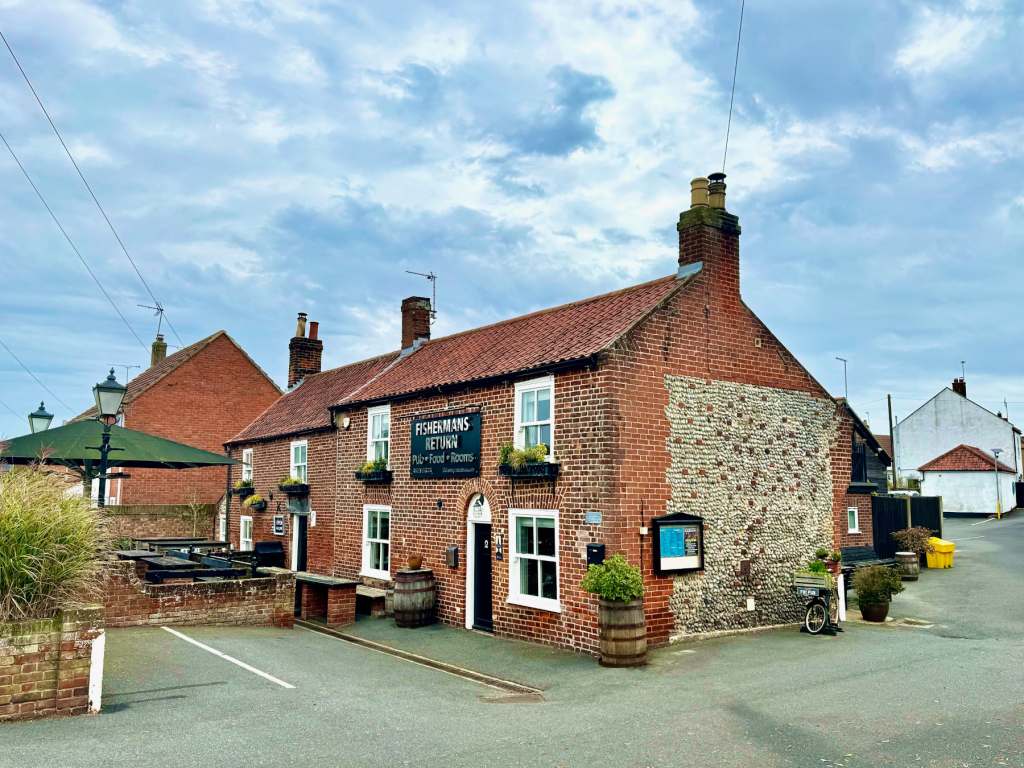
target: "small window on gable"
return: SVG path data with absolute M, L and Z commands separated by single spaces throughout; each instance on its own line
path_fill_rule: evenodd
M 522 449 L 541 444 L 547 446 L 547 455 L 549 460 L 553 454 L 554 424 L 554 376 L 549 376 L 515 384 L 514 443 L 516 447 Z
M 859 524 L 859 511 L 857 507 L 848 507 L 847 511 L 848 521 L 848 533 L 860 533 Z
M 242 457 L 241 480 L 251 482 L 253 479 L 253 449 L 249 448 L 242 451 Z
M 390 405 L 368 408 L 367 461 L 374 461 L 383 460 L 389 463 L 390 449 Z
M 307 459 L 308 445 L 306 441 L 291 442 L 290 476 L 298 479 L 306 484 L 308 478 L 307 469 Z

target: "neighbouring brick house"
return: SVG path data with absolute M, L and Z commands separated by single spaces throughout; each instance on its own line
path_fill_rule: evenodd
M 846 473 L 841 467 L 849 466 L 848 484 L 844 492 L 841 487 L 843 483 L 838 483 L 834 493 L 845 495 L 844 508 L 837 507 L 834 523 L 837 546 L 873 547 L 872 510 L 872 494 L 886 493 L 888 489 L 887 471 L 892 459 L 879 440 L 861 419 L 844 398 L 838 398 L 840 434 L 848 439 L 849 457 L 836 455 L 833 460 L 838 480 Z M 836 445 L 838 453 L 842 445 Z
M 421 554 L 438 579 L 440 618 L 445 622 L 591 652 L 597 645 L 596 600 L 580 590 L 589 544 L 604 544 L 608 555 L 620 552 L 645 572 L 648 637 L 656 644 L 687 634 L 774 624 L 795 619 L 799 608 L 789 589 L 791 573 L 819 547 L 848 541 L 847 510 L 864 489 L 852 486 L 856 424 L 860 421 L 826 392 L 741 300 L 739 281 L 739 221 L 725 210 L 724 175 L 693 182 L 692 207 L 680 215 L 678 268 L 673 274 L 647 283 L 439 339 L 430 339 L 430 301 L 415 296 L 403 302 L 401 350 L 319 374 L 319 352 L 310 353 L 302 316 L 290 349 L 294 387 L 227 445 L 271 504 L 259 514 L 231 505 L 229 534 L 235 544 L 280 538 L 295 567 L 385 585 L 411 554 Z M 548 444 L 547 462 L 520 478 L 498 464 L 502 445 Z M 285 498 L 276 487 L 280 477 L 297 474 L 311 486 L 307 500 Z M 684 520 L 702 527 L 703 540 L 685 537 L 662 536 Z M 373 458 L 387 459 L 389 471 L 357 479 L 355 469 Z M 682 571 L 664 567 L 677 562 L 701 561 Z M 870 542 L 869 517 L 859 527 Z
M 222 452 L 224 443 L 280 397 L 280 389 L 223 329 L 166 357 L 166 344 L 161 335 L 154 341 L 150 367 L 128 382 L 120 425 L 210 451 Z M 226 475 L 223 467 L 181 470 L 135 468 L 124 471 L 126 476 L 108 481 L 107 500 L 114 515 L 114 535 L 183 535 L 186 522 L 177 508 L 191 504 L 214 505 L 225 495 Z M 212 507 L 201 534 L 211 534 Z M 93 408 L 78 417 L 87 418 L 96 414 Z

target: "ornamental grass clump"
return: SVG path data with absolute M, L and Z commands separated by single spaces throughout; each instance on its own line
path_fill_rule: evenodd
M 99 553 L 107 542 L 99 511 L 93 508 L 87 498 L 66 495 L 67 485 L 57 476 L 38 468 L 15 468 L 0 475 L 0 622 L 52 616 L 62 608 L 78 604 L 96 595 L 101 565 Z
M 581 583 L 582 588 L 586 591 L 597 595 L 604 600 L 627 603 L 639 599 L 643 593 L 643 579 L 640 570 L 629 564 L 623 555 L 617 553 L 600 564 L 590 566 Z

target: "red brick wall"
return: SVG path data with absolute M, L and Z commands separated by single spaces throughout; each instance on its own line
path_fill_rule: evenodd
M 106 531 L 111 539 L 129 538 L 184 537 L 210 537 L 214 536 L 215 505 L 209 504 L 203 506 L 194 513 L 188 506 L 161 505 L 113 506 L 104 508 L 103 513 L 106 523 Z
M 237 434 L 279 397 L 280 393 L 258 368 L 227 337 L 223 335 L 125 407 L 124 426 L 170 439 L 212 452 L 223 453 L 223 443 Z M 220 499 L 226 487 L 226 469 L 222 467 L 183 470 L 129 469 L 130 478 L 112 481 L 108 493 L 116 496 L 119 504 L 183 504 L 192 502 L 213 503 Z
M 88 711 L 88 687 L 93 641 L 103 632 L 102 611 L 98 608 L 67 610 L 52 619 L 33 620 L 0 624 L 0 721 L 83 714 Z
M 111 627 L 158 625 L 268 625 L 290 627 L 294 621 L 294 577 L 286 572 L 259 578 L 200 583 L 147 584 L 138 577 L 135 564 L 130 561 L 109 561 L 105 564 L 103 589 L 106 626 Z
M 280 541 L 286 550 L 285 564 L 290 566 L 291 554 L 292 519 L 288 505 L 288 496 L 277 488 L 281 479 L 289 476 L 291 468 L 291 442 L 303 440 L 307 441 L 307 481 L 310 487 L 308 501 L 311 512 L 315 512 L 316 525 L 308 527 L 307 550 L 307 570 L 330 575 L 336 570 L 334 558 L 336 479 L 335 442 L 334 431 L 313 433 L 271 441 L 232 446 L 230 453 L 231 457 L 241 460 L 242 450 L 250 447 L 253 451 L 253 486 L 255 492 L 268 501 L 266 511 L 256 512 L 242 506 L 238 497 L 233 495 L 229 499 L 230 506 L 228 539 L 236 548 L 239 543 L 239 514 L 253 517 L 253 541 Z M 274 535 L 272 518 L 276 515 L 285 515 L 285 535 Z M 241 477 L 236 468 L 234 477 Z
M 872 510 L 872 494 L 851 494 L 847 492 L 850 486 L 852 477 L 852 443 L 854 427 L 853 419 L 847 410 L 839 406 L 837 412 L 838 429 L 835 444 L 832 451 L 835 547 L 858 546 L 873 547 Z M 847 507 L 858 507 L 859 529 L 861 534 L 851 534 L 848 530 Z

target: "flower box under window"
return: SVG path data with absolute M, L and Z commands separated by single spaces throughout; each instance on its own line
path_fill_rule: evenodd
M 234 494 L 244 500 L 246 498 L 254 494 L 254 490 L 253 486 L 249 485 L 250 486 L 242 486 L 234 488 L 233 491 Z
M 529 462 L 517 468 L 507 464 L 503 464 L 499 465 L 499 474 L 507 477 L 519 479 L 530 479 L 534 478 L 543 479 L 554 479 L 558 476 L 560 468 L 560 464 L 551 462 Z
M 391 470 L 382 469 L 384 470 L 367 470 L 369 471 L 357 470 L 355 473 L 355 478 L 360 481 L 369 484 L 388 484 L 392 482 L 393 474 Z
M 280 491 L 290 496 L 305 496 L 309 494 L 310 486 L 305 483 L 283 483 L 278 486 Z

